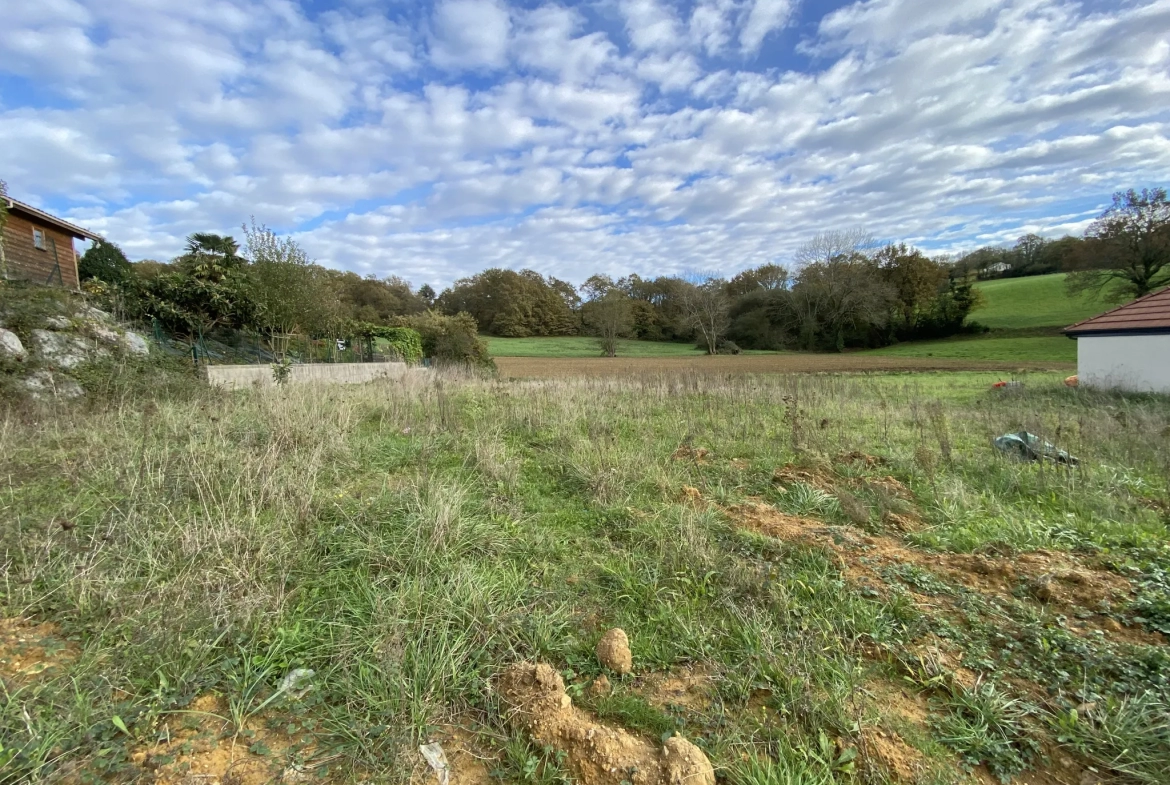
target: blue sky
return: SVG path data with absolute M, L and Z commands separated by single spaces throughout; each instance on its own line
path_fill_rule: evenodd
M 120 244 L 133 259 L 172 257 L 190 231 L 235 232 L 250 216 L 296 238 L 323 264 L 440 286 L 489 266 L 527 267 L 579 282 L 593 272 L 656 274 L 700 270 L 726 273 L 768 262 L 788 263 L 795 248 L 818 231 L 858 228 L 945 254 L 1022 235 L 1079 233 L 1121 188 L 1166 184 L 1170 170 L 1170 0 L 1112 2 L 880 0 L 856 3 L 785 0 L 605 0 L 583 3 L 488 0 L 289 2 L 126 0 L 41 0 L 8 8 L 0 39 L 0 173 L 13 195 L 66 216 Z

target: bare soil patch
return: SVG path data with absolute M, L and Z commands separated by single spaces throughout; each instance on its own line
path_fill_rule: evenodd
M 21 683 L 57 673 L 78 655 L 77 645 L 62 638 L 53 624 L 36 622 L 19 618 L 0 618 L 0 679 L 16 683 Z
M 923 768 L 924 757 L 920 751 L 909 745 L 896 733 L 873 728 L 863 730 L 861 737 L 861 747 L 868 766 L 879 769 L 898 782 L 912 783 Z
M 1031 602 L 1070 616 L 1068 626 L 1074 633 L 1097 629 L 1115 639 L 1133 643 L 1160 644 L 1166 642 L 1160 634 L 1125 626 L 1107 614 L 1109 609 L 1125 605 L 1133 594 L 1129 581 L 1118 574 L 1077 560 L 1070 554 L 1042 550 L 1010 556 L 937 553 L 912 549 L 893 537 L 868 535 L 850 527 L 829 525 L 815 519 L 789 515 L 758 501 L 726 509 L 736 524 L 782 540 L 815 544 L 835 554 L 844 573 L 852 581 L 880 591 L 887 581 L 881 568 L 913 565 L 948 584 L 962 587 L 1003 602 Z M 910 593 L 917 603 L 931 609 L 951 604 L 947 598 L 925 593 L 912 587 Z M 1087 612 L 1096 614 L 1089 618 L 1074 618 Z
M 691 710 L 702 711 L 711 704 L 711 693 L 715 676 L 711 668 L 700 665 L 692 665 L 662 673 L 652 674 L 643 679 L 637 688 L 640 694 L 652 705 L 659 708 L 675 706 Z
M 756 374 L 789 373 L 980 370 L 1003 371 L 1069 370 L 1075 367 L 1072 363 L 979 361 L 941 358 L 912 358 L 846 354 L 797 354 L 640 358 L 538 358 L 500 357 L 494 359 L 502 377 L 513 378 L 588 376 L 630 376 L 689 373 L 716 374 Z
M 268 728 L 262 718 L 253 718 L 241 734 L 230 732 L 226 704 L 215 695 L 204 695 L 194 700 L 185 711 L 176 714 L 159 729 L 159 741 L 139 747 L 130 754 L 130 761 L 142 771 L 146 781 L 161 785 L 189 785 L 196 782 L 206 785 L 264 785 L 271 782 L 319 782 L 315 772 L 321 761 L 314 763 L 306 761 L 314 747 L 308 736 L 300 738 Z
M 449 785 L 488 785 L 499 782 L 491 777 L 491 770 L 496 766 L 497 756 L 486 751 L 474 731 L 459 724 L 445 724 L 429 739 L 441 744 L 448 763 Z M 432 769 L 425 763 L 421 763 L 412 774 L 410 781 L 411 785 L 435 785 L 437 779 Z

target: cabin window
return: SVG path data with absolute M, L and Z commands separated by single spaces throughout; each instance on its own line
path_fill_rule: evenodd
M 42 250 L 46 250 L 45 234 L 43 230 L 37 228 L 33 228 L 33 243 L 35 248 Z

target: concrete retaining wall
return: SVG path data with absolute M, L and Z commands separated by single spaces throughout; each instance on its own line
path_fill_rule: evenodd
M 339 384 L 368 382 L 382 378 L 400 378 L 410 371 L 417 372 L 423 369 L 412 368 L 404 363 L 392 362 L 388 363 L 339 363 L 291 364 L 288 384 L 320 383 Z M 211 385 L 227 389 L 274 386 L 272 369 L 270 365 L 212 365 L 204 367 L 207 378 Z

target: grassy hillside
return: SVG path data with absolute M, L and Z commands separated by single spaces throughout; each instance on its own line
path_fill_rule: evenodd
M 1049 275 L 987 281 L 976 284 L 986 300 L 986 304 L 970 315 L 970 319 L 993 329 L 1026 329 L 1048 327 L 1064 327 L 1107 310 L 1114 306 L 1092 294 L 1071 298 L 1065 288 L 1065 273 Z
M 666 750 L 700 748 L 725 785 L 979 785 L 1021 774 L 1024 783 L 1163 783 L 1170 766 L 1170 648 L 1155 630 L 1170 631 L 1170 538 L 1166 525 L 1170 405 L 1165 398 L 1104 396 L 1039 375 L 1006 400 L 988 390 L 990 375 L 740 377 L 689 374 L 622 380 L 514 382 L 421 372 L 383 383 L 129 398 L 71 408 L 0 409 L 0 746 L 0 783 L 434 783 L 418 746 L 441 742 L 459 785 L 665 784 Z M 1045 435 L 1085 461 L 1076 470 L 1007 459 L 988 438 L 1021 427 Z M 605 632 L 617 626 L 627 633 L 634 671 L 603 665 L 595 651 Z

